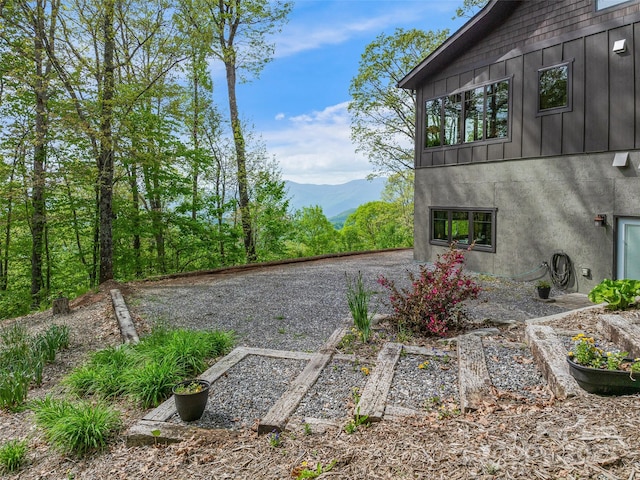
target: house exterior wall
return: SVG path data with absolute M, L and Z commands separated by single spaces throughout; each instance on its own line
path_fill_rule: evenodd
M 640 52 L 640 2 L 636 1 L 596 12 L 593 0 L 523 1 L 505 21 L 417 88 L 414 256 L 418 261 L 433 261 L 445 247 L 430 244 L 429 207 L 496 208 L 496 253 L 472 251 L 467 255 L 468 265 L 474 271 L 516 276 L 534 269 L 557 252 L 565 252 L 573 262 L 570 290 L 586 293 L 604 278 L 614 278 L 615 216 L 640 217 Z M 502 79 L 510 81 L 509 131 L 507 138 L 425 148 L 425 104 L 427 100 Z M 557 113 L 540 114 L 538 110 L 538 70 L 565 62 L 571 65 L 571 109 Z M 629 166 L 612 167 L 615 152 L 629 152 Z M 626 38 L 628 51 L 620 55 L 612 51 L 613 42 Z M 594 215 L 607 214 L 606 228 L 594 227 Z M 581 268 L 591 269 L 590 277 L 581 276 Z
M 499 27 L 417 90 L 418 99 L 416 168 L 450 164 L 472 163 L 496 160 L 635 149 L 640 149 L 640 110 L 634 107 L 640 100 L 640 83 L 634 80 L 640 76 L 640 1 L 596 12 L 591 0 L 553 1 L 526 1 Z M 510 79 L 509 137 L 505 139 L 438 147 L 424 148 L 424 111 L 425 101 L 462 89 L 506 78 Z M 538 115 L 538 70 L 564 62 L 570 63 L 572 82 L 571 96 L 572 110 L 561 113 Z M 622 55 L 612 52 L 612 44 L 619 39 L 627 39 L 628 51 Z
M 614 215 L 640 216 L 640 180 L 637 175 L 640 164 L 640 152 L 631 152 L 629 166 L 623 168 L 613 167 L 611 155 L 606 153 L 471 164 L 464 166 L 444 166 L 415 170 L 415 233 L 414 256 L 417 261 L 432 261 L 447 248 L 429 244 L 429 206 L 496 207 L 496 253 L 473 251 L 467 253 L 467 266 L 471 271 L 517 276 L 535 269 L 543 262 L 549 263 L 553 254 L 557 252 L 566 253 L 574 265 L 568 289 L 586 293 L 604 278 L 613 278 L 614 238 Z M 594 227 L 594 216 L 599 213 L 607 214 L 607 227 Z M 532 280 L 544 272 L 539 271 L 518 278 Z M 581 268 L 590 268 L 591 278 L 581 276 Z

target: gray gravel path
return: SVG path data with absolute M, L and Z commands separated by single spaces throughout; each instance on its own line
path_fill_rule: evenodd
M 297 351 L 316 351 L 338 327 L 349 321 L 350 315 L 346 300 L 346 275 L 353 279 L 360 271 L 368 288 L 379 293 L 372 300 L 372 304 L 381 314 L 389 311 L 384 303 L 386 295 L 375 281 L 381 274 L 400 283 L 407 283 L 407 271 L 417 272 L 419 267 L 412 259 L 412 250 L 390 252 L 367 254 L 264 268 L 238 273 L 193 277 L 150 284 L 141 288 L 130 303 L 135 311 L 147 319 L 164 321 L 175 326 L 203 329 L 229 329 L 237 332 L 239 345 Z M 477 278 L 484 289 L 479 299 L 469 303 L 469 317 L 477 321 L 488 319 L 522 321 L 561 312 L 563 308 L 536 300 L 533 283 L 481 276 Z
M 262 268 L 231 274 L 219 274 L 156 282 L 140 287 L 128 302 L 134 311 L 148 320 L 158 320 L 174 326 L 202 329 L 222 329 L 236 331 L 238 346 L 309 352 L 316 352 L 336 329 L 351 321 L 346 299 L 346 275 L 353 279 L 360 271 L 369 289 L 379 292 L 371 302 L 380 314 L 389 311 L 383 300 L 387 295 L 375 281 L 381 274 L 401 284 L 408 284 L 407 271 L 417 272 L 419 267 L 408 250 L 338 258 Z M 198 425 L 226 428 L 247 428 L 264 415 L 304 366 L 303 361 L 248 356 L 213 385 L 209 405 Z M 412 409 L 437 408 L 440 401 L 457 400 L 457 366 L 454 356 L 448 364 L 437 358 L 418 355 L 402 355 L 397 365 L 387 404 Z M 520 321 L 562 312 L 566 308 L 536 300 L 533 282 L 515 282 L 507 279 L 475 276 L 484 289 L 480 297 L 467 305 L 471 320 Z M 358 364 L 334 358 L 322 372 L 318 381 L 305 396 L 295 412 L 295 417 L 310 417 L 334 420 L 347 417 L 354 389 L 362 389 L 367 381 Z M 499 345 L 489 345 L 486 349 L 488 367 L 494 384 L 501 390 L 516 391 L 523 387 L 536 388 L 545 383 L 531 362 L 528 350 L 518 351 Z M 417 367 L 427 361 L 427 369 Z

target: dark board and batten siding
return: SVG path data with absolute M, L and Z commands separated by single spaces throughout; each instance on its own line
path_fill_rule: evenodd
M 422 167 L 512 159 L 636 149 L 640 148 L 640 115 L 635 105 L 640 98 L 640 65 L 640 1 L 597 12 L 590 0 L 558 1 L 552 0 L 544 2 L 524 2 L 499 26 L 417 89 L 418 106 L 422 110 L 427 99 L 445 95 L 455 90 L 495 80 L 510 78 L 510 126 L 508 139 L 423 149 L 420 143 L 417 147 L 416 168 Z M 538 69 L 569 61 L 572 75 L 571 110 L 547 115 L 538 115 Z M 613 42 L 625 38 L 628 46 L 625 54 L 612 53 Z M 421 139 L 424 129 L 424 112 L 419 113 L 416 124 Z

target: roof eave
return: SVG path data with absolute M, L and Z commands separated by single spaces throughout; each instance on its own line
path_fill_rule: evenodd
M 398 82 L 398 87 L 406 89 L 416 90 L 419 85 L 436 72 L 443 68 L 482 37 L 496 25 L 508 17 L 523 0 L 491 0 L 488 4 L 436 49 L 430 55 Z

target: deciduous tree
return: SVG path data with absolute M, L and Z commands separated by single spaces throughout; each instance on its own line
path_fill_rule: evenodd
M 441 43 L 446 39 L 449 31 L 427 32 L 415 29 L 409 30 L 397 29 L 392 36 L 381 34 L 365 48 L 361 58 L 357 76 L 352 79 L 350 86 L 351 102 L 348 109 L 352 116 L 351 131 L 352 140 L 356 143 L 358 151 L 366 155 L 378 174 L 401 173 L 413 168 L 415 129 L 415 95 L 409 91 L 397 88 L 397 83 Z

